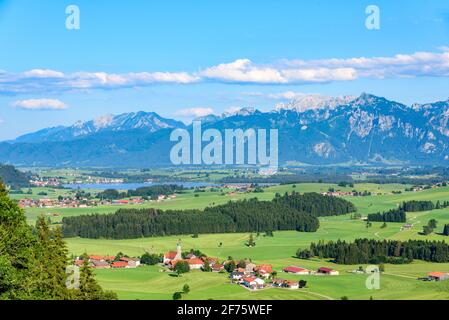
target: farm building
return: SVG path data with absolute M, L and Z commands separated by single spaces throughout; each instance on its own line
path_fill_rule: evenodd
M 287 280 L 281 279 L 273 279 L 272 284 L 273 287 L 287 288 L 294 289 L 298 289 L 299 287 L 299 283 L 296 281 Z
M 429 274 L 428 272 L 428 277 L 430 280 L 437 281 L 441 281 L 449 279 L 449 273 L 437 272 L 430 272 Z
M 320 268 L 319 268 L 317 272 L 318 274 L 333 275 L 339 275 L 339 272 L 330 268 L 322 267 Z
M 241 280 L 244 276 L 244 272 L 235 271 L 230 274 L 230 278 L 233 280 Z
M 296 281 L 287 281 L 286 284 L 287 288 L 294 289 L 299 289 L 299 283 Z
M 213 272 L 219 272 L 223 270 L 224 268 L 224 266 L 222 264 L 216 263 L 211 266 Z
M 115 261 L 117 262 L 113 262 L 111 265 L 112 268 L 129 268 L 129 266 L 127 262 L 123 261 Z
M 401 228 L 401 230 L 409 230 L 413 228 L 413 224 L 404 224 Z
M 242 283 L 247 287 L 252 289 L 256 289 L 263 288 L 265 283 L 266 282 L 262 279 L 256 277 L 250 276 L 252 277 L 246 277 L 241 280 L 243 280 Z
M 106 261 L 110 262 L 114 260 L 115 258 L 115 256 L 106 256 L 94 255 L 90 255 L 89 257 L 89 261 L 95 260 L 100 261 Z
M 294 266 L 290 266 L 283 269 L 283 271 L 287 273 L 291 273 L 299 275 L 306 275 L 310 274 L 310 270 Z
M 254 269 L 260 276 L 267 278 L 268 278 L 273 271 L 272 266 L 267 264 L 263 264 L 258 266 Z
M 109 263 L 103 260 L 104 261 L 96 260 L 91 260 L 91 264 L 93 268 L 100 269 L 107 269 L 111 267 Z
M 245 273 L 250 273 L 254 272 L 254 270 L 257 266 L 253 263 L 249 262 L 248 264 L 247 262 L 245 269 Z
M 190 267 L 190 269 L 201 269 L 204 265 L 204 263 L 202 259 L 198 258 L 193 258 L 189 259 L 186 259 L 186 260 Z
M 127 262 L 129 267 L 131 268 L 135 268 L 139 266 L 140 264 L 140 259 L 136 258 L 131 258 L 123 257 L 119 260 L 122 261 Z

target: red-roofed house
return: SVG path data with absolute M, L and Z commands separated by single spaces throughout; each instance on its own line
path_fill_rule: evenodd
M 164 257 L 163 258 L 164 264 L 169 264 L 173 259 L 174 261 L 177 255 L 177 252 L 173 251 L 168 251 L 170 252 L 164 253 Z
M 449 273 L 437 272 L 429 272 L 428 275 L 429 279 L 436 281 L 441 281 L 449 279 Z
M 117 262 L 113 262 L 111 265 L 112 268 L 129 268 L 128 262 L 122 261 L 115 261 Z
M 91 260 L 92 267 L 98 269 L 106 269 L 110 268 L 110 267 L 109 263 L 103 260 L 104 261 L 96 260 Z
M 306 275 L 310 274 L 310 270 L 309 270 L 302 268 L 294 266 L 290 266 L 283 269 L 283 271 L 287 273 L 291 273 L 299 275 Z
M 190 269 L 201 269 L 204 265 L 204 263 L 202 259 L 198 258 L 191 258 L 193 259 L 188 259 L 186 260 L 190 267 Z
M 339 272 L 330 268 L 322 267 L 320 268 L 319 268 L 317 272 L 318 274 L 335 275 L 339 275 Z
M 212 265 L 218 263 L 219 261 L 219 259 L 218 258 L 208 257 L 201 257 L 201 258 L 204 262 L 207 261 Z
M 254 270 L 262 277 L 267 278 L 269 278 L 270 275 L 273 270 L 271 265 L 268 265 L 264 264 L 266 265 L 261 265 L 257 266 Z
M 131 258 L 123 257 L 119 259 L 121 260 L 119 261 L 124 261 L 128 263 L 128 266 L 131 268 L 135 268 L 139 266 L 140 264 L 140 259 L 138 258 Z
M 108 256 L 94 255 L 90 255 L 89 258 L 89 260 L 106 261 L 113 261 L 115 258 L 115 256 Z
M 222 264 L 216 263 L 211 266 L 213 272 L 219 272 L 224 269 L 224 266 Z
M 252 289 L 263 288 L 265 281 L 259 278 L 254 277 L 252 276 L 248 277 L 244 277 L 242 280 L 243 285 L 244 285 L 247 287 Z
M 270 273 L 273 271 L 272 266 L 272 265 L 267 264 L 263 264 L 258 266 L 255 268 L 255 271 L 259 271 L 260 273 L 262 271 L 269 274 Z
M 296 281 L 288 281 L 290 280 L 286 281 L 286 286 L 291 289 L 298 289 L 299 287 L 299 283 Z

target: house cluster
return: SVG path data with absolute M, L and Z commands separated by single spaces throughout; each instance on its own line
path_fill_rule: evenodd
M 68 174 L 70 176 L 75 176 L 74 180 L 68 182 L 68 184 L 119 184 L 124 183 L 124 179 L 122 178 L 105 178 L 99 177 L 85 176 L 81 176 L 81 177 Z
M 288 280 L 277 278 L 273 278 L 269 281 L 271 274 L 272 276 L 273 268 L 269 265 L 261 265 L 257 266 L 251 263 L 248 263 L 245 268 L 239 268 L 233 271 L 230 276 L 231 280 L 236 282 L 252 290 L 262 289 L 269 287 L 279 288 L 298 289 L 303 287 L 306 283 L 305 281 L 300 281 Z M 329 275 L 334 276 L 339 274 L 339 272 L 330 268 L 321 267 L 317 271 L 313 271 L 300 267 L 290 266 L 283 269 L 284 272 L 299 275 Z
M 142 198 L 138 197 L 137 198 L 129 199 L 130 200 L 125 199 L 113 200 L 109 202 L 110 201 L 102 201 L 101 205 L 102 204 L 107 205 L 107 204 L 116 205 L 120 205 L 139 204 L 143 204 L 144 202 L 144 200 Z
M 277 288 L 299 289 L 299 288 L 304 286 L 306 282 L 302 281 L 288 280 L 275 277 L 271 278 L 273 274 L 273 270 L 271 265 L 264 264 L 262 265 L 256 265 L 250 262 L 246 266 L 245 268 L 236 268 L 230 275 L 231 280 L 249 289 L 254 290 L 272 287 Z M 283 269 L 284 272 L 300 275 L 307 275 L 314 274 L 313 272 L 304 268 L 291 266 Z
M 173 195 L 158 195 L 157 199 L 154 201 L 159 202 L 166 200 L 173 199 L 175 199 L 176 198 L 176 194 L 171 194 Z
M 235 262 L 237 266 L 229 275 L 231 282 L 241 285 L 249 289 L 254 290 L 270 287 L 297 289 L 303 287 L 306 282 L 302 280 L 296 281 L 274 278 L 273 266 L 269 264 L 255 264 L 249 259 Z M 163 254 L 163 265 L 172 270 L 173 270 L 177 263 L 181 261 L 185 261 L 189 264 L 190 270 L 204 270 L 207 261 L 213 272 L 221 272 L 230 261 L 226 261 L 220 264 L 218 258 L 206 257 L 196 257 L 192 252 L 183 257 L 180 242 L 178 242 L 176 251 L 170 251 Z M 289 266 L 283 269 L 283 272 L 298 275 L 328 275 L 332 276 L 339 275 L 338 271 L 325 267 L 320 267 L 316 272 L 308 269 L 295 266 Z
M 267 287 L 269 285 L 266 281 L 271 275 L 273 271 L 272 265 L 267 264 L 257 265 L 253 263 L 249 260 L 244 260 L 246 261 L 239 262 L 238 265 L 243 265 L 246 267 L 237 267 L 234 271 L 230 273 L 230 277 L 231 281 L 235 282 L 248 288 L 253 290 L 260 289 Z
M 98 269 L 107 269 L 114 268 L 112 269 L 121 268 L 137 268 L 140 264 L 140 258 L 122 257 L 118 258 L 114 256 L 110 256 L 90 255 L 88 259 L 88 263 L 90 267 Z M 79 267 L 84 264 L 84 260 L 79 257 L 73 261 L 75 265 Z
M 334 276 L 339 275 L 339 271 L 337 271 L 333 269 L 325 267 L 321 267 L 317 270 L 315 271 L 300 267 L 294 266 L 289 266 L 285 268 L 284 267 L 283 272 L 288 273 L 299 275 L 327 275 Z
M 135 205 L 144 204 L 144 199 L 137 197 L 139 198 L 135 198 L 127 200 L 111 200 L 113 201 L 105 200 L 100 201 L 97 199 L 87 199 L 89 198 L 74 199 L 70 198 L 56 199 L 43 198 L 39 199 L 30 199 L 26 198 L 19 200 L 19 206 L 23 208 L 84 208 L 93 207 L 99 205 L 116 205 L 114 206 L 123 205 Z
M 193 253 L 189 253 L 184 259 L 182 256 L 181 245 L 178 241 L 177 247 L 177 251 L 171 251 L 164 253 L 163 258 L 163 264 L 169 268 L 173 270 L 176 264 L 181 261 L 184 261 L 188 263 L 191 270 L 197 270 L 204 269 L 206 262 L 208 262 L 213 272 L 221 272 L 224 268 L 223 264 L 220 263 L 218 258 L 206 257 L 196 257 Z
M 248 183 L 244 183 L 240 184 L 224 184 L 222 187 L 226 189 L 230 189 L 234 190 L 234 193 L 244 193 L 249 192 L 253 190 L 253 185 Z
M 326 196 L 340 197 L 347 196 L 354 196 L 354 194 L 353 192 L 337 191 L 329 191 L 325 192 L 322 192 L 321 195 Z
M 413 224 L 405 224 L 401 227 L 401 231 L 404 231 L 409 230 L 413 228 Z
M 93 206 L 98 204 L 95 200 L 83 199 L 51 199 L 47 198 L 35 199 L 30 199 L 27 198 L 19 200 L 19 206 L 22 208 L 80 208 Z
M 31 180 L 29 181 L 30 185 L 37 187 L 58 187 L 62 184 L 61 183 L 58 178 L 38 178 L 40 179 Z

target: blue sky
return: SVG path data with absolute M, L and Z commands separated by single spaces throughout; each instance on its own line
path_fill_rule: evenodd
M 164 116 L 187 121 L 197 114 L 211 112 L 220 113 L 229 109 L 250 106 L 269 111 L 278 103 L 286 101 L 292 94 L 355 95 L 368 92 L 406 103 L 446 100 L 449 94 L 449 2 L 436 0 L 396 1 L 297 1 L 126 1 L 102 1 L 0 0 L 0 140 L 13 138 L 24 133 L 50 126 L 71 124 L 79 120 L 87 120 L 109 113 L 115 114 L 140 110 L 154 111 Z M 365 8 L 372 3 L 380 8 L 380 30 L 367 30 Z M 66 7 L 73 4 L 80 8 L 80 30 L 66 30 Z

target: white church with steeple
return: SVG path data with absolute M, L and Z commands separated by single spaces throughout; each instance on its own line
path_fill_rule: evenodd
M 163 263 L 167 265 L 171 263 L 172 261 L 181 260 L 182 260 L 182 255 L 181 240 L 178 240 L 177 245 L 177 250 L 175 251 L 171 251 L 164 253 L 163 262 Z

